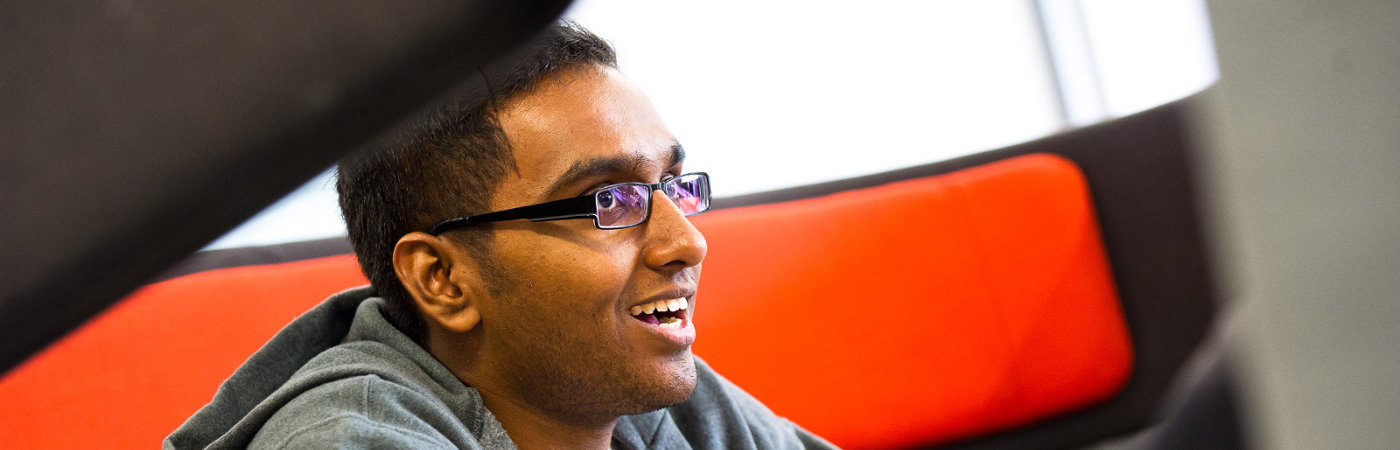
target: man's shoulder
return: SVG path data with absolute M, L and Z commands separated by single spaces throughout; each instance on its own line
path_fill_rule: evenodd
M 322 383 L 303 391 L 272 415 L 253 438 L 251 446 L 257 449 L 299 449 L 310 444 L 340 447 L 373 447 L 388 444 L 406 444 L 413 447 L 452 447 L 452 442 L 423 418 L 424 412 L 431 416 L 437 408 L 429 407 L 433 399 L 411 388 L 391 383 L 371 373 Z
M 464 386 L 445 386 L 407 356 L 387 344 L 371 341 L 358 341 L 339 345 L 322 353 L 302 367 L 282 389 L 295 391 L 295 396 L 282 404 L 262 426 L 251 445 L 260 448 L 298 448 L 307 446 L 390 447 L 468 448 L 490 444 L 495 438 L 490 422 L 476 392 Z
M 387 381 L 375 374 L 364 374 L 326 382 L 305 390 L 282 406 L 265 422 L 252 441 L 250 448 L 302 448 L 310 445 L 358 448 L 365 447 L 403 446 L 453 449 L 454 445 L 448 434 L 471 436 L 461 426 L 440 402 L 418 389 Z

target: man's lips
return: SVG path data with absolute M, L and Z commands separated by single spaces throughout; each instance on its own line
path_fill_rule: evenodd
M 642 325 L 650 331 L 660 335 L 680 346 L 687 346 L 693 342 L 695 334 L 693 325 L 690 320 L 691 297 L 687 295 L 680 295 L 668 298 L 666 294 L 647 302 L 635 305 L 629 308 L 628 313 Z

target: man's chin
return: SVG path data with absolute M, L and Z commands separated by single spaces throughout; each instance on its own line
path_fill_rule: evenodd
M 678 382 L 675 391 L 676 395 L 673 401 L 658 408 L 670 407 L 688 400 L 693 394 L 695 390 L 697 382 L 697 374 L 693 359 L 688 359 L 677 375 L 674 379 Z
M 667 370 L 663 370 L 655 383 L 648 383 L 650 388 L 644 388 L 639 391 L 642 395 L 635 398 L 636 410 L 624 414 L 637 414 L 649 412 L 679 404 L 689 399 L 695 391 L 697 380 L 696 370 L 693 357 L 687 352 L 683 361 L 677 361 L 668 365 Z

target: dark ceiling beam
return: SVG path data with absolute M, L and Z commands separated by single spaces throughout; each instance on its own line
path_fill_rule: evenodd
M 501 59 L 563 13 L 568 0 L 412 2 L 274 1 L 214 2 L 161 2 L 114 0 L 102 2 L 58 1 L 3 2 L 0 6 L 0 237 L 0 331 L 0 372 L 7 371 L 162 271 L 365 144 L 481 72 L 478 66 Z M 201 320 L 238 320 L 225 316 Z

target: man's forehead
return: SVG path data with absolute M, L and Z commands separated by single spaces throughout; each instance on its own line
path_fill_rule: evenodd
M 643 174 L 663 171 L 682 162 L 685 156 L 683 147 L 678 143 L 673 143 L 668 147 L 646 150 L 639 150 L 607 156 L 577 158 L 560 173 L 553 177 L 551 190 L 576 179 L 616 174 Z
M 572 188 L 584 188 L 578 184 L 590 184 L 603 180 L 613 182 L 642 181 L 655 182 L 651 178 L 657 176 L 682 162 L 685 156 L 683 147 L 674 141 L 664 145 L 656 145 L 643 148 L 613 149 L 616 151 L 603 153 L 562 151 L 532 170 L 522 168 L 520 176 L 529 191 L 541 199 L 552 196 L 559 197 L 560 192 Z
M 502 126 L 510 140 L 518 171 L 510 187 L 529 197 L 544 197 L 578 179 L 607 175 L 657 175 L 682 161 L 685 153 L 665 126 L 645 95 L 627 79 L 611 68 L 594 67 L 571 70 L 546 80 L 536 89 L 507 105 L 502 115 Z

